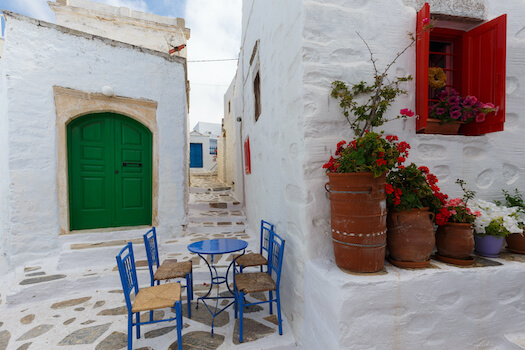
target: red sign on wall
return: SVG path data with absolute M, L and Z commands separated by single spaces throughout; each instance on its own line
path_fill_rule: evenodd
M 249 137 L 247 137 L 244 143 L 244 153 L 245 169 L 245 173 L 247 174 L 251 174 L 251 163 L 250 150 Z

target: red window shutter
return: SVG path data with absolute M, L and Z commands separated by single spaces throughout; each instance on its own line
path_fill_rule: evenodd
M 249 137 L 247 137 L 244 143 L 244 151 L 245 169 L 245 173 L 247 174 L 251 174 L 251 161 L 250 150 Z
M 416 131 L 419 131 L 426 127 L 428 115 L 428 80 L 429 54 L 430 34 L 427 30 L 419 39 L 416 43 L 416 113 L 418 117 L 416 121 Z M 422 21 L 426 18 L 430 18 L 430 7 L 428 3 L 426 3 L 417 14 L 417 29 L 416 33 L 420 33 L 423 27 Z
M 506 41 L 506 14 L 483 24 L 464 34 L 463 39 L 463 95 L 470 95 L 475 96 L 484 103 L 490 102 L 499 107 L 498 113 L 488 114 L 484 122 L 480 123 L 473 122 L 463 126 L 462 130 L 465 135 L 477 135 L 499 131 L 503 131 L 505 119 Z

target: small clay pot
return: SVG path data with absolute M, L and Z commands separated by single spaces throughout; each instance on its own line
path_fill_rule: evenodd
M 525 229 L 523 234 L 517 233 L 512 234 L 506 237 L 507 247 L 508 250 L 514 253 L 523 254 L 525 254 Z
M 389 252 L 391 262 L 396 266 L 396 261 L 405 262 L 426 262 L 416 267 L 426 267 L 430 262 L 430 256 L 435 244 L 435 239 L 433 227 L 434 214 L 430 212 L 428 207 L 424 208 L 415 208 L 408 210 L 390 212 L 387 219 L 387 245 Z
M 445 225 L 439 227 L 436 233 L 436 247 L 439 255 L 450 258 L 457 259 L 471 259 L 470 255 L 473 250 L 475 245 L 473 231 L 471 224 L 465 223 L 448 223 Z

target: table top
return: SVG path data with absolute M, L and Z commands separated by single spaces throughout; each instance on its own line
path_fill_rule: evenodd
M 194 253 L 207 254 L 222 254 L 235 252 L 244 249 L 248 246 L 248 242 L 243 240 L 235 239 L 212 239 L 210 240 L 197 241 L 187 246 L 188 250 Z

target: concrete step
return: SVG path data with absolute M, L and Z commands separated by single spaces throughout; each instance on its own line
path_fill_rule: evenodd
M 230 223 L 229 225 L 233 225 L 237 226 L 246 222 L 246 216 L 242 212 L 238 211 L 233 212 L 221 211 L 213 211 L 207 212 L 194 213 L 186 218 L 188 224 L 196 223 L 194 224 L 203 223 L 201 224 L 207 223 L 215 225 L 221 225 L 226 226 Z

